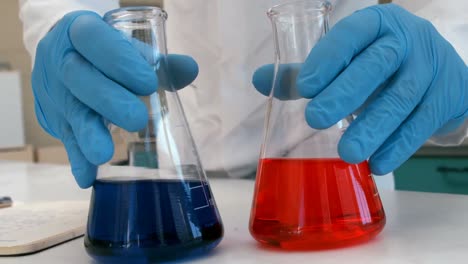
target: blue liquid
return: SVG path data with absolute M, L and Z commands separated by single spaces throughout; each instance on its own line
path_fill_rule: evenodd
M 108 179 L 95 181 L 88 219 L 87 233 L 85 237 L 85 246 L 88 253 L 98 261 L 106 263 L 146 263 L 183 258 L 184 257 L 203 254 L 215 247 L 221 241 L 223 234 L 223 229 L 217 209 L 213 203 L 209 186 L 206 182 L 196 181 L 164 180 L 119 180 Z

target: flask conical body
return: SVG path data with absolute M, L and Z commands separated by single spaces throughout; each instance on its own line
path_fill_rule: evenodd
M 328 30 L 328 15 L 330 11 L 330 4 L 326 1 L 298 1 L 273 7 L 267 13 L 272 23 L 276 52 L 276 62 L 274 66 L 273 82 L 267 109 L 264 137 L 257 173 L 256 184 L 250 222 L 250 233 L 259 242 L 287 249 L 309 249 L 332 248 L 361 242 L 370 239 L 381 231 L 385 224 L 385 214 L 367 162 L 356 164 L 349 164 L 341 160 L 337 152 L 338 141 L 352 120 L 352 116 L 347 117 L 328 129 L 316 130 L 309 127 L 304 117 L 305 110 L 310 100 L 302 98 L 296 90 L 296 77 L 309 53 L 313 47 Z
M 128 7 L 108 12 L 103 19 L 119 31 L 139 52 L 153 68 L 158 79 L 157 91 L 151 95 L 139 97 L 148 108 L 148 124 L 143 130 L 131 133 L 113 126 L 111 130 L 127 148 L 127 164 L 123 166 L 108 164 L 99 167 L 92 195 L 85 238 L 85 246 L 88 253 L 100 262 L 109 263 L 150 263 L 202 254 L 213 248 L 221 241 L 223 234 L 223 226 L 195 145 L 176 90 L 170 80 L 165 34 L 166 13 L 161 9 L 153 7 Z

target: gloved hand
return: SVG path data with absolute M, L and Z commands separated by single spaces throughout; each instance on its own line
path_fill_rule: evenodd
M 147 107 L 136 95 L 148 95 L 154 92 L 158 85 L 156 74 L 145 60 L 123 35 L 103 21 L 98 14 L 88 11 L 77 11 L 65 15 L 40 42 L 37 48 L 34 68 L 32 74 L 32 84 L 35 101 L 36 115 L 41 126 L 52 136 L 62 141 L 66 148 L 74 176 L 79 186 L 85 188 L 92 185 L 96 176 L 97 166 L 110 160 L 114 150 L 111 136 L 103 120 L 107 120 L 129 131 L 137 131 L 145 127 L 148 119 Z M 193 81 L 199 72 L 196 62 L 191 57 L 180 55 L 168 55 L 168 68 L 174 78 L 173 84 L 178 88 L 184 87 Z
M 342 159 L 350 163 L 359 163 L 370 157 L 369 161 L 373 174 L 381 175 L 391 172 L 409 158 L 426 140 L 437 132 L 444 133 L 456 129 L 466 118 L 468 107 L 468 68 L 451 45 L 443 38 L 429 22 L 410 13 L 396 5 L 389 4 L 370 7 L 357 12 L 339 22 L 319 42 L 312 50 L 297 76 L 296 83 L 299 94 L 306 98 L 313 98 L 306 108 L 306 119 L 309 125 L 316 129 L 326 129 L 359 109 L 359 115 L 343 135 L 338 146 L 338 151 Z M 269 67 L 261 67 L 254 76 L 253 82 L 259 91 L 266 93 L 265 85 L 272 84 L 265 79 Z

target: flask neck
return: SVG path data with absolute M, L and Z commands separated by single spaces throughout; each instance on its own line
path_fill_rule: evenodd
M 145 6 L 139 6 L 135 7 L 126 7 L 113 10 L 106 13 L 102 19 L 111 25 L 118 23 L 124 23 L 122 22 L 130 23 L 152 21 L 159 24 L 163 23 L 167 18 L 167 13 L 163 10 L 157 7 Z
M 167 54 L 165 28 L 165 24 L 167 17 L 167 13 L 162 9 L 155 7 L 150 7 L 143 6 L 139 7 L 126 7 L 110 11 L 104 15 L 104 19 L 108 24 L 121 32 L 151 65 L 156 66 L 161 58 Z
M 328 30 L 328 25 L 329 15 L 332 6 L 328 1 L 304 0 L 275 6 L 270 9 L 267 14 L 272 24 L 274 36 L 276 58 L 276 62 L 281 64 L 288 63 L 303 63 L 307 57 L 311 49 Z

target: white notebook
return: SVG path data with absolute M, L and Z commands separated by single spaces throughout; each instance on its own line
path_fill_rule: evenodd
M 52 202 L 21 204 L 19 205 L 14 204 L 8 208 L 0 209 L 0 256 L 26 254 L 36 252 L 83 235 L 87 219 L 89 202 L 81 201 L 62 201 L 58 202 Z

